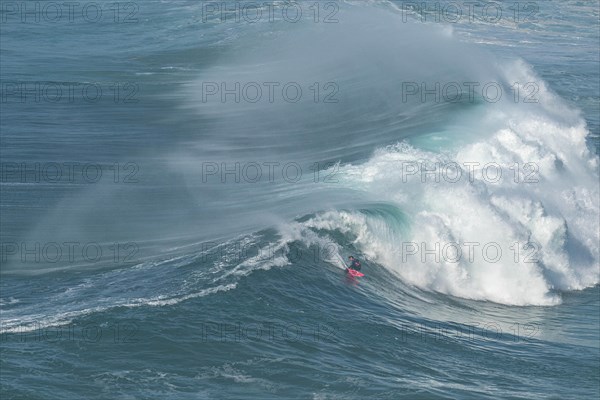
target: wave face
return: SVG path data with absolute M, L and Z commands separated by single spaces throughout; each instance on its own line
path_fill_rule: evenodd
M 436 2 L 422 9 L 396 1 L 340 1 L 301 6 L 303 16 L 291 24 L 283 2 L 258 7 L 253 3 L 150 2 L 138 10 L 145 23 L 118 27 L 103 22 L 97 26 L 116 46 L 109 49 L 80 23 L 55 29 L 56 52 L 43 51 L 47 38 L 35 43 L 16 25 L 2 24 L 3 82 L 39 75 L 54 81 L 136 82 L 141 100 L 131 104 L 39 104 L 27 110 L 17 103 L 3 104 L 2 157 L 10 165 L 80 161 L 111 172 L 98 182 L 28 182 L 3 174 L 2 275 L 0 300 L 3 359 L 2 396 L 29 398 L 43 388 L 66 398 L 204 398 L 549 398 L 591 398 L 598 393 L 600 244 L 600 204 L 598 142 L 597 8 L 574 2 L 536 4 L 537 21 L 512 19 L 467 21 L 447 10 L 446 21 L 436 21 Z M 349 254 L 361 258 L 366 276 L 359 281 L 344 279 L 343 268 Z M 106 55 L 98 66 L 65 44 L 74 31 L 82 32 L 76 46 Z M 235 20 L 236 7 L 246 6 L 270 16 L 251 23 Z M 52 251 L 76 246 L 105 253 L 57 259 Z M 55 122 L 36 125 L 44 136 L 30 127 L 45 115 Z M 31 365 L 31 356 L 46 360 L 42 367 Z M 132 185 L 113 173 L 136 177 Z M 39 33 L 48 27 L 42 23 L 31 29 Z M 64 55 L 59 69 L 55 53 Z

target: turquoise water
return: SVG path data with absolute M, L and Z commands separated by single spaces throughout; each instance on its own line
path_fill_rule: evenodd
M 596 398 L 600 392 L 599 229 L 598 141 L 600 96 L 598 2 L 560 1 L 480 3 L 468 18 L 467 3 L 427 2 L 420 6 L 398 1 L 244 2 L 153 1 L 83 3 L 57 17 L 55 2 L 3 2 L 0 42 L 2 94 L 1 143 L 1 395 L 7 399 L 213 399 L 364 399 Z M 345 277 L 343 263 L 350 254 L 360 257 L 366 276 L 357 281 Z

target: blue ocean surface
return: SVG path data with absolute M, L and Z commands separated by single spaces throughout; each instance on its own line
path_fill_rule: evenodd
M 600 395 L 600 2 L 560 0 L 479 2 L 358 0 L 270 1 L 0 1 L 0 397 L 6 399 L 594 399 Z M 358 257 L 364 277 L 347 276 L 348 256 Z

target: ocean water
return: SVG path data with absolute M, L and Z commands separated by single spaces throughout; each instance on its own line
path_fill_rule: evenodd
M 600 199 L 598 162 L 600 129 L 599 1 L 468 2 L 334 1 L 145 1 L 133 2 L 102 1 L 71 3 L 29 1 L 0 3 L 1 108 L 0 255 L 0 396 L 6 399 L 590 399 L 600 395 Z M 359 257 L 365 277 L 350 280 L 343 271 L 349 255 Z

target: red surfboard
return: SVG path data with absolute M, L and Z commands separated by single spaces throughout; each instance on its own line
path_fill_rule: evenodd
M 347 271 L 348 274 L 354 277 L 363 277 L 364 275 L 364 274 L 360 272 L 353 269 L 348 268 Z

